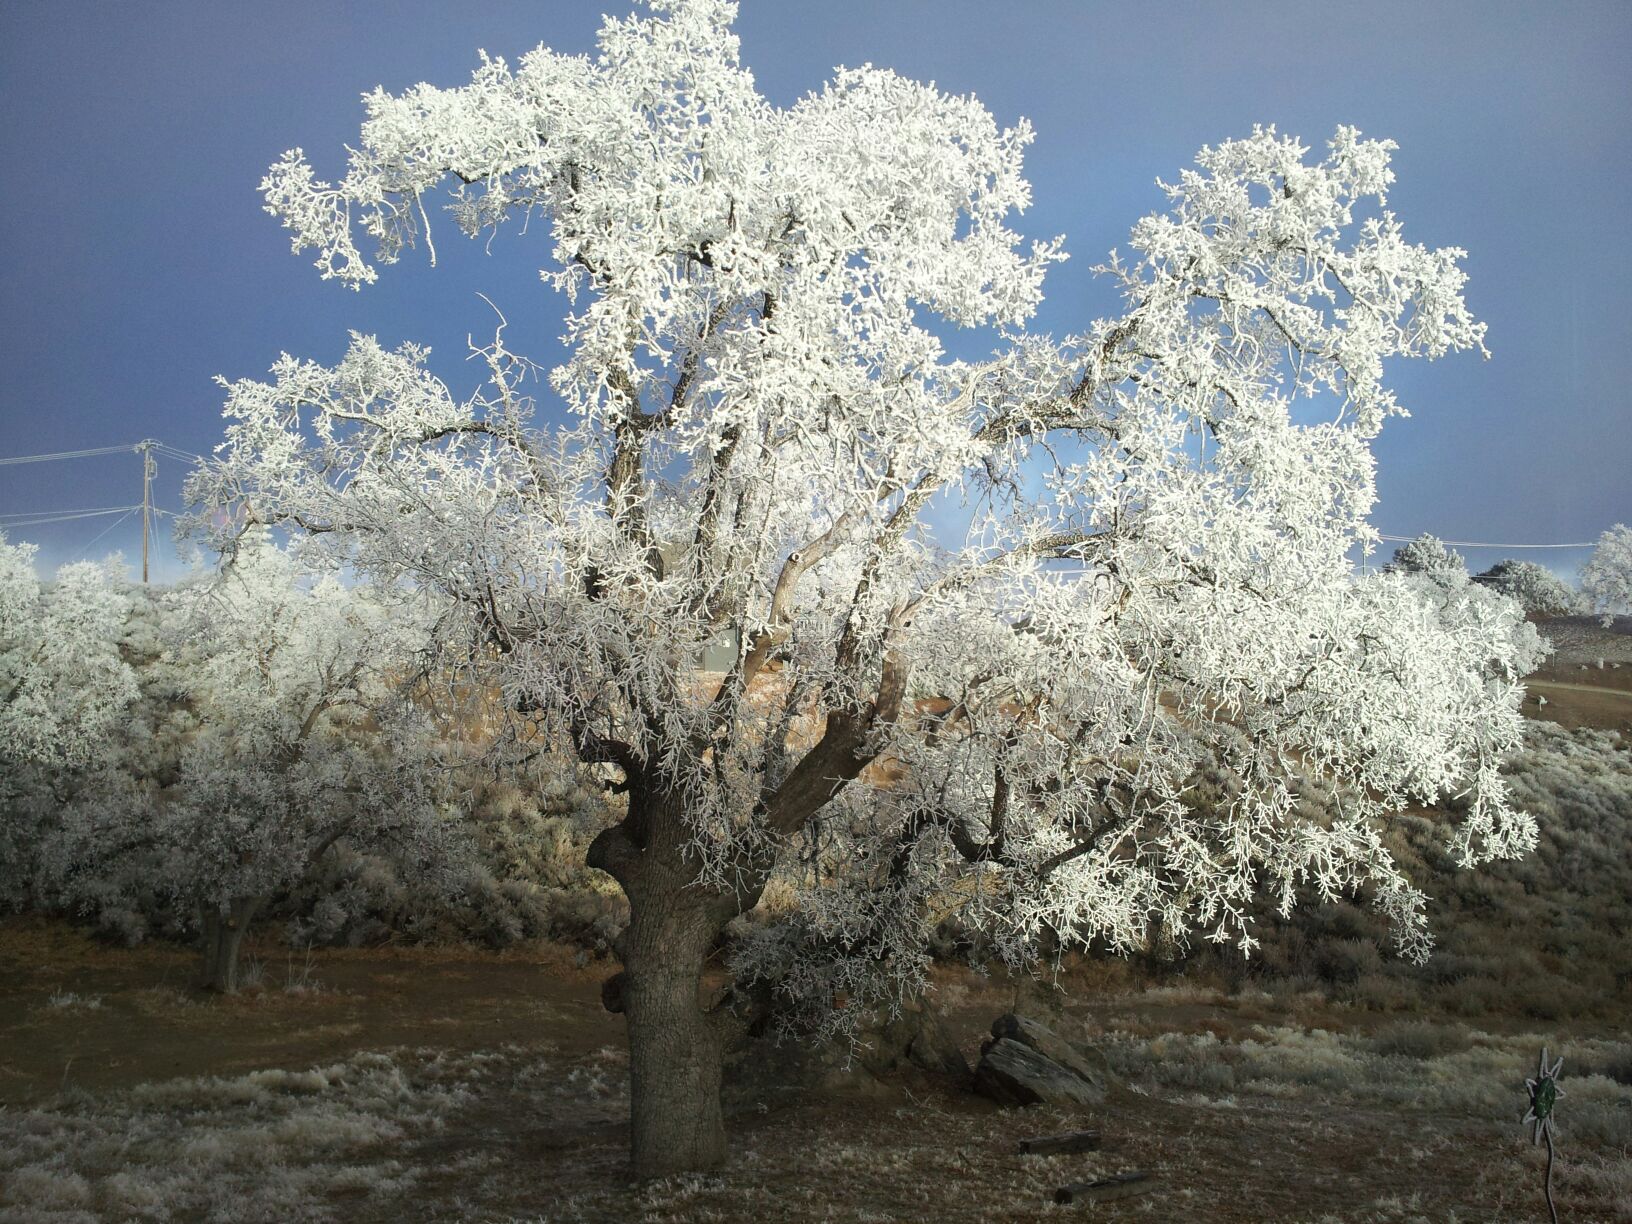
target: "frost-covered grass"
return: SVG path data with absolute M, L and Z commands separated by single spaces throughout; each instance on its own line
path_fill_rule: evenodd
M 1207 1221 L 1212 1224 L 1515 1222 L 1532 1219 L 1537 1156 L 1521 1137 L 1519 1089 L 1544 1035 L 1498 1036 L 1459 1024 L 1411 1019 L 1352 1034 L 1247 1021 L 1241 1001 L 1184 986 L 1123 1000 L 1133 1011 L 1093 1037 L 1127 1086 L 1102 1109 L 1001 1111 L 944 1081 L 896 1077 L 865 1092 L 828 1086 L 745 1100 L 729 1122 L 733 1155 L 720 1174 L 629 1186 L 626 1161 L 627 1062 L 616 1019 L 588 1009 L 560 1012 L 549 1035 L 574 1042 L 576 1056 L 515 1045 L 455 1054 L 421 1050 L 358 1054 L 309 1067 L 157 1081 L 102 1095 L 71 1090 L 38 1107 L 0 1112 L 0 1220 L 7 1224 L 86 1224 L 99 1220 L 259 1222 L 579 1221 L 583 1224 L 829 1224 L 1041 1222 L 1062 1218 L 1050 1201 L 1054 1186 L 1139 1166 L 1155 1169 L 1160 1183 L 1150 1196 L 1099 1210 L 1094 1218 Z M 1631 1042 L 1596 1038 L 1548 1043 L 1566 1056 L 1560 1123 L 1565 1163 L 1558 1182 L 1578 1219 L 1613 1219 L 1632 1211 L 1632 1163 L 1620 1151 L 1632 1138 Z M 1105 1131 L 1105 1150 L 1068 1157 L 1018 1158 L 1015 1139 L 1087 1126 Z M 966 983 L 961 1037 L 1005 1006 L 992 988 Z M 1215 1028 L 1236 1008 L 1235 1037 L 1163 1031 L 1175 1008 Z
M 1210 1033 L 1101 1033 L 1095 1041 L 1134 1093 L 1196 1109 L 1199 1117 L 1238 1117 L 1245 1111 L 1317 1105 L 1336 1119 L 1376 1111 L 1397 1120 L 1384 1144 L 1408 1164 L 1438 1165 L 1448 1174 L 1465 1175 L 1469 1159 L 1480 1161 L 1481 1176 L 1526 1220 L 1539 1198 L 1542 1154 L 1529 1144 L 1520 1123 L 1526 1104 L 1523 1080 L 1533 1072 L 1541 1045 L 1564 1055 L 1563 1095 L 1555 1113 L 1561 1158 L 1554 1178 L 1566 1219 L 1632 1220 L 1632 1041 L 1592 1037 L 1561 1041 L 1542 1033 L 1496 1035 L 1450 1022 L 1410 1020 L 1384 1026 L 1368 1034 L 1261 1025 L 1239 1040 L 1223 1040 Z M 1426 1224 L 1430 1221 L 1509 1218 L 1492 1209 L 1448 1211 L 1425 1201 L 1422 1192 L 1407 1191 L 1356 1204 L 1342 1213 L 1291 1217 L 1312 1224 Z M 1458 1131 L 1493 1135 L 1494 1145 L 1485 1157 L 1472 1157 Z
M 102 997 L 98 995 L 82 995 L 69 991 L 58 990 L 53 992 L 46 1001 L 46 1007 L 55 1010 L 81 1009 L 90 1010 L 100 1009 L 102 1005 Z
M 447 1058 L 424 1054 L 358 1053 L 343 1061 L 302 1071 L 264 1070 L 233 1077 L 186 1078 L 146 1084 L 104 1097 L 70 1090 L 45 1106 L 0 1113 L 0 1219 L 9 1224 L 88 1224 L 103 1220 L 314 1221 L 351 1219 L 361 1204 L 410 1192 L 424 1170 L 405 1156 L 404 1138 L 435 1132 L 489 1075 L 490 1056 Z
M 1518 1122 L 1525 1109 L 1524 1079 L 1532 1074 L 1542 1045 L 1565 1057 L 1564 1097 L 1557 1110 L 1560 1141 L 1621 1149 L 1632 1143 L 1632 1042 L 1585 1037 L 1561 1043 L 1545 1034 L 1495 1035 L 1477 1030 L 1419 1022 L 1390 1026 L 1370 1035 L 1255 1024 L 1249 1037 L 1233 1042 L 1208 1033 L 1164 1033 L 1148 1037 L 1112 1032 L 1099 1040 L 1114 1069 L 1138 1086 L 1189 1089 L 1196 1100 L 1232 1104 L 1237 1094 L 1295 1098 L 1314 1092 L 1331 1101 L 1397 1107 L 1409 1111 Z

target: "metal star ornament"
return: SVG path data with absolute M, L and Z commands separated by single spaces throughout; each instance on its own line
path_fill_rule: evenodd
M 1565 1094 L 1557 1083 L 1563 1060 L 1561 1055 L 1549 1068 L 1547 1048 L 1543 1047 L 1538 1063 L 1537 1076 L 1525 1080 L 1529 1096 L 1529 1108 L 1521 1122 L 1532 1125 L 1532 1144 L 1539 1144 L 1544 1136 L 1550 1138 L 1554 1105 Z

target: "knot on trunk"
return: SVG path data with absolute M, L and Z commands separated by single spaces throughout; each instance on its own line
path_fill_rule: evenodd
M 613 1014 L 622 1014 L 625 1010 L 625 991 L 628 973 L 621 971 L 604 980 L 601 987 L 601 1001 L 606 1011 Z

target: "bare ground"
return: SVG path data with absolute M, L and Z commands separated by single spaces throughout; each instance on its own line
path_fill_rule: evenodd
M 1069 994 L 1031 994 L 1021 1005 L 1102 1043 L 1126 1084 L 1099 1110 L 1001 1111 L 946 1080 L 914 1075 L 877 1080 L 861 1074 L 819 1090 L 754 1081 L 731 1090 L 734 1155 L 722 1175 L 629 1187 L 625 1173 L 626 1056 L 621 1022 L 598 1007 L 599 965 L 582 968 L 557 948 L 532 948 L 497 954 L 419 949 L 315 952 L 309 960 L 263 946 L 262 989 L 230 1000 L 201 996 L 185 987 L 192 959 L 177 947 L 106 948 L 59 924 L 10 919 L 0 930 L 0 1220 L 675 1221 L 1052 1221 L 1066 1218 L 1222 1221 L 1511 1221 L 1539 1219 L 1539 1158 L 1518 1129 L 1519 1082 L 1540 1035 L 1414 1026 L 1421 1062 L 1379 1056 L 1372 1032 L 1388 1020 L 1304 996 L 1282 1000 L 1184 987 L 1139 992 L 1121 971 L 1078 967 Z M 1632 1089 L 1599 1074 L 1577 1082 L 1575 1108 L 1597 1128 L 1569 1143 L 1555 1183 L 1569 1221 L 1632 1219 Z M 937 998 L 970 1055 L 990 1018 L 1015 1004 L 1015 988 L 961 972 L 943 974 Z M 1155 1173 L 1152 1192 L 1116 1203 L 1054 1207 L 1055 1186 L 1137 1167 Z M 1083 1127 L 1102 1129 L 1106 1151 L 1044 1159 L 1015 1154 L 1017 1137 Z M 1545 1039 L 1607 1065 L 1632 1057 L 1626 1034 L 1560 1026 Z

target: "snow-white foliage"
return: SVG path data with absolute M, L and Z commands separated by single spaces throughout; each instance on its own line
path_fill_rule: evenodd
M 1581 584 L 1583 593 L 1595 610 L 1604 615 L 1606 625 L 1614 615 L 1632 613 L 1632 529 L 1624 524 L 1616 524 L 1601 535 L 1590 558 L 1581 571 Z
M 60 568 L 53 583 L 43 586 L 34 575 L 34 545 L 8 542 L 0 532 L 0 761 L 10 771 L 26 762 L 60 769 L 86 766 L 96 758 L 110 728 L 136 694 L 133 675 L 119 653 L 120 628 L 127 607 L 122 564 L 116 556 L 102 562 L 77 562 Z
M 166 889 L 190 914 L 212 914 L 275 897 L 300 881 L 327 849 L 342 838 L 357 846 L 393 843 L 407 862 L 433 874 L 449 869 L 455 843 L 435 799 L 431 725 L 400 696 L 425 629 L 413 602 L 376 589 L 352 590 L 333 577 L 304 582 L 290 559 L 258 533 L 246 537 L 216 579 L 176 589 L 165 606 L 168 671 L 154 679 L 158 689 L 174 683 L 181 714 L 155 699 L 144 728 L 128 737 L 120 766 L 101 775 L 67 806 L 45 852 L 45 877 L 56 894 L 86 910 L 105 911 L 145 890 Z
M 1506 802 L 1498 765 L 1520 736 L 1513 611 L 1472 601 L 1455 617 L 1402 574 L 1357 575 L 1349 550 L 1375 546 L 1373 437 L 1402 408 L 1382 377 L 1388 359 L 1481 349 L 1484 331 L 1463 303 L 1462 251 L 1411 245 L 1387 205 L 1392 145 L 1340 127 L 1319 156 L 1270 127 L 1203 150 L 1102 271 L 1121 287 L 1124 311 L 1061 340 L 1024 331 L 1060 242 L 1021 247 L 1006 219 L 1030 201 L 1020 162 L 1029 127 L 1000 128 L 980 103 L 865 66 L 782 109 L 757 94 L 721 0 L 664 0 L 647 15 L 605 22 L 595 59 L 534 50 L 514 68 L 485 56 L 468 87 L 373 94 L 344 179 L 323 184 L 297 149 L 267 175 L 266 202 L 329 275 L 355 286 L 376 276 L 351 236 L 357 219 L 386 264 L 429 235 L 431 193 L 451 182 L 453 220 L 471 236 L 518 216 L 547 221 L 555 244 L 547 280 L 575 301 L 548 412 L 534 416 L 526 364 L 494 340 L 486 388 L 462 399 L 430 371 L 426 350 L 358 337 L 333 369 L 284 355 L 269 380 L 229 384 L 227 444 L 190 486 L 207 530 L 215 507 L 306 529 L 303 549 L 327 549 L 373 580 L 425 582 L 457 602 L 467 657 L 492 664 L 508 697 L 618 771 L 641 802 L 630 821 L 683 820 L 705 882 L 756 897 L 768 857 L 803 850 L 825 866 L 800 887 L 806 935 L 841 954 L 837 969 L 771 935 L 747 948 L 738 968 L 868 994 L 879 970 L 915 980 L 934 918 L 950 909 L 998 933 L 1004 953 L 1025 961 L 1049 933 L 1134 947 L 1153 922 L 1252 947 L 1245 907 L 1260 883 L 1282 902 L 1367 888 L 1413 956 L 1427 951 L 1421 897 L 1385 852 L 1377 818 L 1410 802 L 1471 794 L 1454 849 L 1466 864 L 1525 851 L 1536 830 Z M 1346 785 L 1330 819 L 1299 817 L 1290 780 L 1303 771 Z M 946 356 L 939 328 L 998 328 L 995 356 L 972 364 Z M 1226 801 L 1198 807 L 1185 780 L 1212 756 L 1237 779 Z M 968 531 L 932 537 L 919 515 L 943 491 L 966 499 Z M 727 676 L 699 675 L 704 650 L 723 641 L 736 648 Z
M 111 738 L 136 695 L 136 683 L 119 645 L 128 598 L 119 558 L 65 565 L 51 583 L 42 585 L 35 576 L 33 545 L 8 542 L 0 532 L 0 905 L 21 905 L 33 894 L 41 834 L 53 820 L 57 807 L 89 774 L 108 762 Z
M 1529 614 L 1541 616 L 1572 615 L 1582 610 L 1581 595 L 1551 571 L 1535 563 L 1508 559 L 1502 561 L 1476 577 L 1477 582 L 1515 601 Z
M 1432 534 L 1424 533 L 1395 550 L 1390 563 L 1384 568 L 1388 571 L 1409 574 L 1421 574 L 1446 587 L 1458 587 L 1468 582 L 1469 576 L 1463 557 Z

